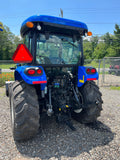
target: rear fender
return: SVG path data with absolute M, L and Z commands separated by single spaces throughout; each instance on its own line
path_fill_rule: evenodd
M 44 90 L 47 83 L 47 78 L 44 70 L 42 66 L 20 66 L 16 68 L 15 73 L 15 80 L 23 80 L 27 83 L 33 85 L 37 84 L 41 84 L 41 90 Z M 26 68 L 36 68 L 34 67 L 39 67 L 42 71 L 42 75 L 38 76 L 30 76 L 26 74 L 24 73 L 26 72 L 24 72 Z
M 80 87 L 87 81 L 94 80 L 98 80 L 99 77 L 98 72 L 97 72 L 93 74 L 87 74 L 86 72 L 86 68 L 87 68 L 89 67 L 79 66 L 78 69 L 78 79 L 77 86 Z

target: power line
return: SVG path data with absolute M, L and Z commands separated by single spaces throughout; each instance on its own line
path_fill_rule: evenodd
M 118 22 L 84 22 L 87 24 L 96 24 L 94 25 L 99 24 L 97 25 L 101 24 L 99 25 L 104 24 L 119 24 L 120 22 L 120 21 Z
M 106 14 L 103 12 L 106 12 L 110 14 L 114 14 L 115 13 L 116 15 L 116 12 L 120 13 L 120 7 L 117 7 L 113 8 L 63 8 L 64 12 L 70 12 L 72 14 L 80 14 L 78 13 L 84 14 L 88 14 L 93 12 L 94 14 L 96 12 L 97 13 L 101 12 L 99 13 L 104 14 Z M 51 12 L 51 11 L 56 13 L 57 10 L 59 13 L 59 8 L 49 8 L 47 9 L 40 10 L 40 12 L 47 12 L 45 11 L 49 12 L 47 11 Z M 25 17 L 25 15 L 13 15 L 13 17 L 20 17 L 18 16 L 22 17 Z M 9 15 L 1 15 L 1 17 L 9 17 Z
M 109 8 L 111 7 L 107 8 L 106 7 L 98 8 L 91 8 L 87 7 L 83 8 L 82 6 L 82 8 L 80 7 L 78 8 L 62 8 L 66 10 L 72 9 L 70 10 L 74 9 L 78 9 L 78 10 L 82 9 L 86 10 L 85 9 L 89 10 L 87 9 L 94 10 L 117 10 L 118 9 L 119 11 L 120 7 L 115 7 Z

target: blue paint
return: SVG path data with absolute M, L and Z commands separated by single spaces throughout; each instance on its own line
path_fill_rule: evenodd
M 25 22 L 45 22 L 57 24 L 61 25 L 70 26 L 74 27 L 81 28 L 88 30 L 87 25 L 85 23 L 73 20 L 66 19 L 64 18 L 56 17 L 52 16 L 42 15 L 36 16 L 38 15 L 33 15 L 35 16 L 32 16 L 28 18 L 23 22 L 21 27 L 25 24 L 27 23 Z
M 82 66 L 79 66 L 78 69 L 78 79 L 77 86 L 80 87 L 86 82 L 88 78 L 96 78 L 97 81 L 99 77 L 98 72 L 94 73 L 96 74 L 87 74 L 86 71 L 86 67 Z M 81 82 L 80 83 L 80 81 L 81 81 Z
M 47 78 L 44 70 L 42 66 L 37 66 L 38 67 L 42 69 L 43 73 L 41 76 L 30 76 L 25 74 L 24 72 L 26 68 L 31 68 L 36 66 L 33 66 L 18 66 L 15 71 L 15 80 L 23 80 L 27 83 L 33 85 L 33 82 L 36 81 L 47 81 Z M 46 85 L 46 83 L 44 84 L 45 83 L 41 84 L 41 90 L 44 90 Z

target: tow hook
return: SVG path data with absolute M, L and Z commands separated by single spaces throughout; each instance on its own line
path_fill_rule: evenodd
M 71 121 L 71 111 L 70 113 L 71 108 L 70 110 L 71 106 L 67 105 L 63 105 L 59 107 L 59 111 L 56 118 L 58 119 L 56 119 L 58 123 L 62 123 L 67 125 L 71 130 L 75 131 L 76 129 L 73 125 Z

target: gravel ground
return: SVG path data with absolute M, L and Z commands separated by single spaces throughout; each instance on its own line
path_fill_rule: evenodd
M 111 89 L 100 88 L 103 95 L 104 104 L 103 105 L 103 110 L 100 117 L 99 117 L 97 122 L 92 125 L 84 125 L 77 122 L 73 120 L 73 123 L 77 130 L 72 132 L 67 126 L 61 125 L 56 124 L 54 117 L 48 118 L 45 116 L 42 117 L 41 127 L 36 137 L 29 141 L 20 143 L 14 142 L 11 131 L 10 120 L 9 103 L 8 99 L 5 95 L 5 89 L 0 87 L 0 160 L 41 160 L 71 160 L 120 160 L 120 91 L 110 90 Z

